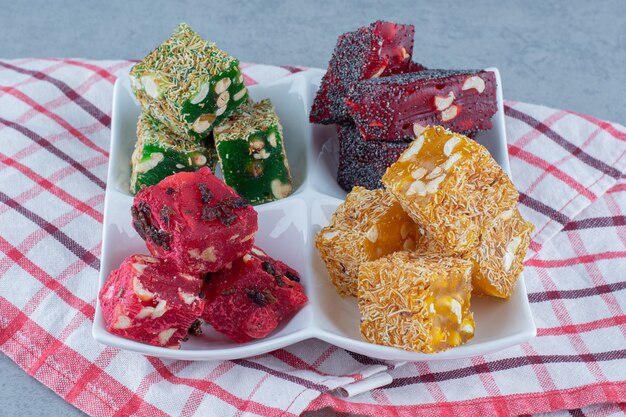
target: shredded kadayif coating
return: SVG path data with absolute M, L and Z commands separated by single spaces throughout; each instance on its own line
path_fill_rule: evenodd
M 321 229 L 316 235 L 315 243 L 328 270 L 331 280 L 340 294 L 356 296 L 358 269 L 362 262 L 373 260 L 392 252 L 400 250 L 414 250 L 419 232 L 418 227 L 403 210 L 395 198 L 385 190 L 368 190 L 362 187 L 354 187 L 333 215 L 329 225 Z
M 518 193 L 508 177 L 493 159 L 485 147 L 466 137 L 437 126 L 425 129 L 386 172 L 382 179 L 383 184 L 400 202 L 409 215 L 426 230 L 429 235 L 444 248 L 455 254 L 461 254 L 473 249 L 478 245 L 483 221 L 494 218 L 501 213 L 513 207 L 517 201 Z
M 484 228 L 480 243 L 476 249 L 463 256 L 474 263 L 473 282 L 474 294 L 489 295 L 504 298 L 509 298 L 517 281 L 523 269 L 523 262 L 530 240 L 530 235 L 534 228 L 533 224 L 523 219 L 516 207 L 502 213 L 489 225 Z
M 358 305 L 362 317 L 360 330 L 363 338 L 369 342 L 414 351 L 429 353 L 441 351 L 468 341 L 474 335 L 474 322 L 470 307 L 471 281 L 471 262 L 456 258 L 405 252 L 397 252 L 374 261 L 362 263 L 359 271 L 358 282 Z

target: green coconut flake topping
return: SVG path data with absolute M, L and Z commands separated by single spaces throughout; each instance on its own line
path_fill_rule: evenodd
M 282 127 L 273 105 L 269 99 L 265 99 L 255 103 L 249 101 L 243 104 L 235 111 L 231 117 L 215 128 L 215 132 L 219 137 L 219 141 L 225 141 L 236 140 L 247 137 L 259 131 L 265 131 L 273 127 L 278 126 L 282 134 Z
M 192 87 L 200 86 L 202 81 L 220 74 L 239 64 L 239 61 L 220 49 L 212 42 L 207 41 L 202 38 L 185 23 L 181 23 L 170 38 L 165 41 L 132 68 L 130 73 L 132 77 L 153 76 L 157 87 L 173 102 L 183 102 L 189 99 L 197 93 Z

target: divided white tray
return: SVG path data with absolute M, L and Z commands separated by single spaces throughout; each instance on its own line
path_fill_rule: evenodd
M 265 84 L 249 87 L 253 100 L 271 98 L 284 127 L 285 144 L 294 181 L 295 192 L 285 199 L 255 207 L 259 214 L 259 229 L 255 243 L 272 256 L 284 261 L 301 273 L 301 281 L 309 298 L 309 304 L 265 339 L 242 344 L 235 343 L 204 325 L 202 336 L 192 337 L 177 350 L 143 344 L 107 333 L 98 301 L 93 328 L 93 337 L 101 343 L 157 357 L 191 360 L 235 359 L 261 354 L 311 338 L 317 338 L 354 352 L 381 359 L 418 361 L 451 359 L 484 354 L 522 343 L 534 337 L 536 331 L 530 310 L 524 280 L 521 276 L 511 299 L 506 301 L 488 297 L 476 297 L 471 300 L 476 322 L 476 335 L 469 343 L 447 351 L 429 355 L 366 343 L 359 335 L 359 314 L 355 299 L 339 297 L 331 284 L 324 266 L 313 244 L 313 236 L 329 219 L 346 194 L 335 182 L 337 162 L 337 140 L 334 126 L 311 125 L 308 121 L 308 112 L 323 74 L 322 70 L 311 69 Z M 131 93 L 128 78 L 121 78 L 116 82 L 113 96 L 112 137 L 105 205 L 102 258 L 98 289 L 102 286 L 111 271 L 117 268 L 125 257 L 134 253 L 148 253 L 144 243 L 131 226 L 130 208 L 133 197 L 128 191 L 130 171 L 129 162 L 136 137 L 135 130 L 140 110 Z M 486 146 L 505 171 L 509 173 L 500 77 L 496 68 L 489 68 L 496 73 L 498 85 L 498 111 L 492 120 L 495 128 L 478 135 L 477 140 Z

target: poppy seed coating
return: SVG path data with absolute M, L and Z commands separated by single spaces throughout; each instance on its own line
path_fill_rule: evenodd
M 392 142 L 382 141 L 364 141 L 355 125 L 351 124 L 337 125 L 339 144 L 339 165 L 337 175 L 338 184 L 346 191 L 350 191 L 355 186 L 361 186 L 370 190 L 384 188 L 380 180 L 389 165 L 394 163 L 411 142 L 407 141 L 396 141 Z
M 360 80 L 382 77 L 409 71 L 419 71 L 425 68 L 421 65 L 411 62 L 413 47 L 414 25 L 404 25 L 388 22 L 378 21 L 373 23 L 368 27 L 362 27 L 352 32 L 345 33 L 339 37 L 326 73 L 323 78 L 311 110 L 310 119 L 312 123 L 330 124 L 349 121 L 350 117 L 344 101 Z

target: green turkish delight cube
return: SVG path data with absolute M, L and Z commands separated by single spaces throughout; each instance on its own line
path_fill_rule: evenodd
M 183 171 L 195 171 L 206 166 L 214 172 L 218 160 L 213 141 L 212 134 L 200 141 L 191 141 L 185 140 L 171 133 L 167 128 L 148 113 L 143 112 L 138 120 L 137 129 L 137 140 L 131 160 L 131 178 L 130 191 L 134 194 L 138 192 L 142 185 L 150 186 L 156 184 L 166 177 L 175 173 Z
M 226 121 L 214 130 L 215 143 L 223 175 L 226 183 L 232 187 L 252 204 L 258 204 L 283 198 L 290 194 L 292 190 L 292 181 L 284 147 L 282 127 L 273 105 L 270 100 L 263 100 L 257 103 L 248 103 L 242 106 Z
M 142 107 L 179 136 L 193 140 L 203 139 L 211 132 L 212 128 L 228 117 L 238 106 L 247 100 L 248 94 L 239 66 L 239 61 L 218 48 L 214 43 L 205 41 L 186 24 L 181 24 L 170 38 L 165 41 L 132 68 L 130 72 L 131 87 Z

